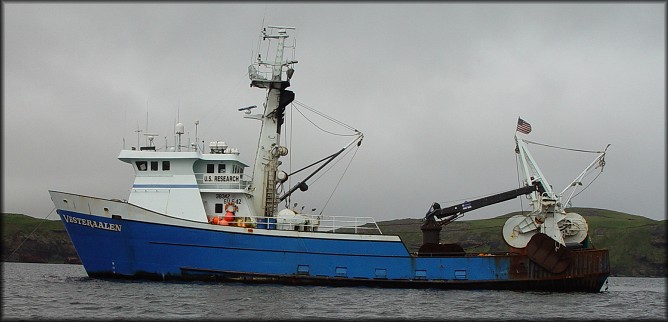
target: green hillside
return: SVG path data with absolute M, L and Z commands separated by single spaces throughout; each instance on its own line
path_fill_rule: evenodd
M 43 220 L 20 214 L 11 214 L 5 213 L 0 215 L 2 218 L 2 251 L 3 261 L 39 262 L 40 263 L 64 263 L 69 260 L 77 261 L 78 259 L 76 252 L 64 227 L 60 220 Z
M 666 276 L 666 220 L 658 221 L 639 216 L 607 210 L 590 208 L 572 208 L 567 211 L 581 214 L 588 222 L 590 235 L 593 245 L 597 248 L 607 248 L 610 252 L 611 272 L 613 276 Z M 2 214 L 3 261 L 12 261 L 60 263 L 76 261 L 78 258 L 62 223 L 57 220 L 44 220 L 18 214 Z M 506 251 L 507 247 L 501 234 L 501 230 L 507 218 L 520 213 L 516 212 L 493 218 L 480 220 L 458 220 L 444 227 L 441 233 L 441 243 L 457 243 L 470 253 L 478 253 Z M 395 234 L 400 236 L 410 251 L 417 251 L 422 244 L 421 219 L 401 219 L 377 222 L 384 234 Z
M 631 276 L 666 276 L 666 220 L 656 221 L 640 216 L 626 214 L 607 210 L 584 208 L 574 208 L 573 211 L 582 214 L 588 222 L 590 230 L 590 235 L 595 246 L 599 248 L 609 248 L 611 266 L 618 275 Z

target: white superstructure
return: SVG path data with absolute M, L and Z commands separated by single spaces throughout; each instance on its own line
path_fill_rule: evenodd
M 222 140 L 210 143 L 210 154 L 198 151 L 162 152 L 150 149 L 140 150 L 122 150 L 118 157 L 122 161 L 129 163 L 135 172 L 135 179 L 128 201 L 130 203 L 154 211 L 185 219 L 202 222 L 209 222 L 215 216 L 225 216 L 225 204 L 232 203 L 238 208 L 234 216 L 249 216 L 256 215 L 249 202 L 251 195 L 248 190 L 252 178 L 243 172 L 247 165 L 239 159 L 239 154 L 235 149 L 227 147 Z

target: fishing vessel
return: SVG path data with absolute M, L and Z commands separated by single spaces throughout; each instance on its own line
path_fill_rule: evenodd
M 599 151 L 594 161 L 561 193 L 555 192 L 537 165 L 520 134 L 529 132 L 519 126 L 515 136 L 516 152 L 523 169 L 524 181 L 520 188 L 443 208 L 437 203 L 431 204 L 422 224 L 423 246 L 411 253 L 399 236 L 383 234 L 373 218 L 364 216 L 331 216 L 289 206 L 290 195 L 308 191 L 308 180 L 344 152 L 362 142 L 363 134 L 356 130 L 345 147 L 323 159 L 292 173 L 282 170 L 282 160 L 289 152 L 281 140 L 286 108 L 290 107 L 296 95 L 288 89 L 297 61 L 285 55 L 294 27 L 269 26 L 262 29 L 261 43 L 271 50 L 273 58 L 259 56 L 248 68 L 251 87 L 266 90 L 266 100 L 254 115 L 255 106 L 240 108 L 244 118 L 261 123 L 253 170 L 250 176 L 238 150 L 221 141 L 211 141 L 206 150 L 203 144 L 183 144 L 184 124 L 175 124 L 175 145 L 158 148 L 153 143 L 154 134 L 148 135 L 147 145 L 122 150 L 117 158 L 133 167 L 135 177 L 128 200 L 102 198 L 50 190 L 50 196 L 88 275 L 95 278 L 220 281 L 314 285 L 474 289 L 489 289 L 600 292 L 609 274 L 608 250 L 592 248 L 588 235 L 588 225 L 582 216 L 564 211 L 573 194 L 562 200 L 568 189 L 576 190 L 586 172 L 604 165 L 605 151 Z M 534 210 L 509 218 L 500 233 L 510 248 L 500 253 L 466 253 L 458 244 L 441 244 L 441 228 L 467 212 L 521 196 L 528 197 Z M 319 166 L 312 173 L 291 186 L 286 186 L 298 171 Z

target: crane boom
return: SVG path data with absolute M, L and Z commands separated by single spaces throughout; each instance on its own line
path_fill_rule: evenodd
M 441 219 L 441 224 L 443 225 L 451 222 L 460 217 L 465 213 L 480 208 L 512 199 L 522 195 L 526 195 L 535 191 L 539 191 L 538 185 L 529 185 L 521 188 L 508 191 L 462 203 L 445 208 L 441 208 L 437 202 L 433 203 L 428 213 L 426 214 L 425 219 L 427 221 L 435 220 L 435 218 Z
M 419 252 L 429 252 L 433 250 L 428 244 L 434 244 L 438 246 L 440 239 L 440 233 L 442 226 L 450 223 L 463 215 L 465 213 L 480 208 L 512 199 L 522 195 L 530 194 L 537 191 L 542 193 L 541 185 L 528 185 L 521 188 L 512 190 L 466 202 L 445 208 L 441 208 L 439 204 L 434 202 L 427 213 L 421 229 L 423 233 L 423 247 L 428 247 Z M 436 221 L 437 217 L 440 221 Z

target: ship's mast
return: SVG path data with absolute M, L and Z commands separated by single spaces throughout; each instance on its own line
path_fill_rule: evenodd
M 565 218 L 565 213 L 562 207 L 561 200 L 561 196 L 555 194 L 552 187 L 547 180 L 538 166 L 523 140 L 515 136 L 516 143 L 520 157 L 520 163 L 524 172 L 526 183 L 528 185 L 536 185 L 540 187 L 539 191 L 534 192 L 530 194 L 532 203 L 533 211 L 531 217 L 539 217 L 538 218 L 532 218 L 532 226 L 537 222 L 543 223 L 538 228 L 542 232 L 561 244 L 565 244 L 563 237 L 559 228 L 558 223 Z
M 276 173 L 279 162 L 279 157 L 287 155 L 288 151 L 286 147 L 280 145 L 280 130 L 284 120 L 285 107 L 294 100 L 294 92 L 285 89 L 290 86 L 289 81 L 294 71 L 290 66 L 298 62 L 294 60 L 284 60 L 284 53 L 289 30 L 293 30 L 296 28 L 290 27 L 267 26 L 262 32 L 262 39 L 266 44 L 268 50 L 275 50 L 274 62 L 264 61 L 259 52 L 256 63 L 249 66 L 249 77 L 251 81 L 251 87 L 257 87 L 267 89 L 267 95 L 262 114 L 248 115 L 246 117 L 260 120 L 262 124 L 259 138 L 254 167 L 251 189 L 253 207 L 258 215 L 273 216 L 279 201 L 276 191 Z M 272 47 L 272 40 L 277 43 Z

